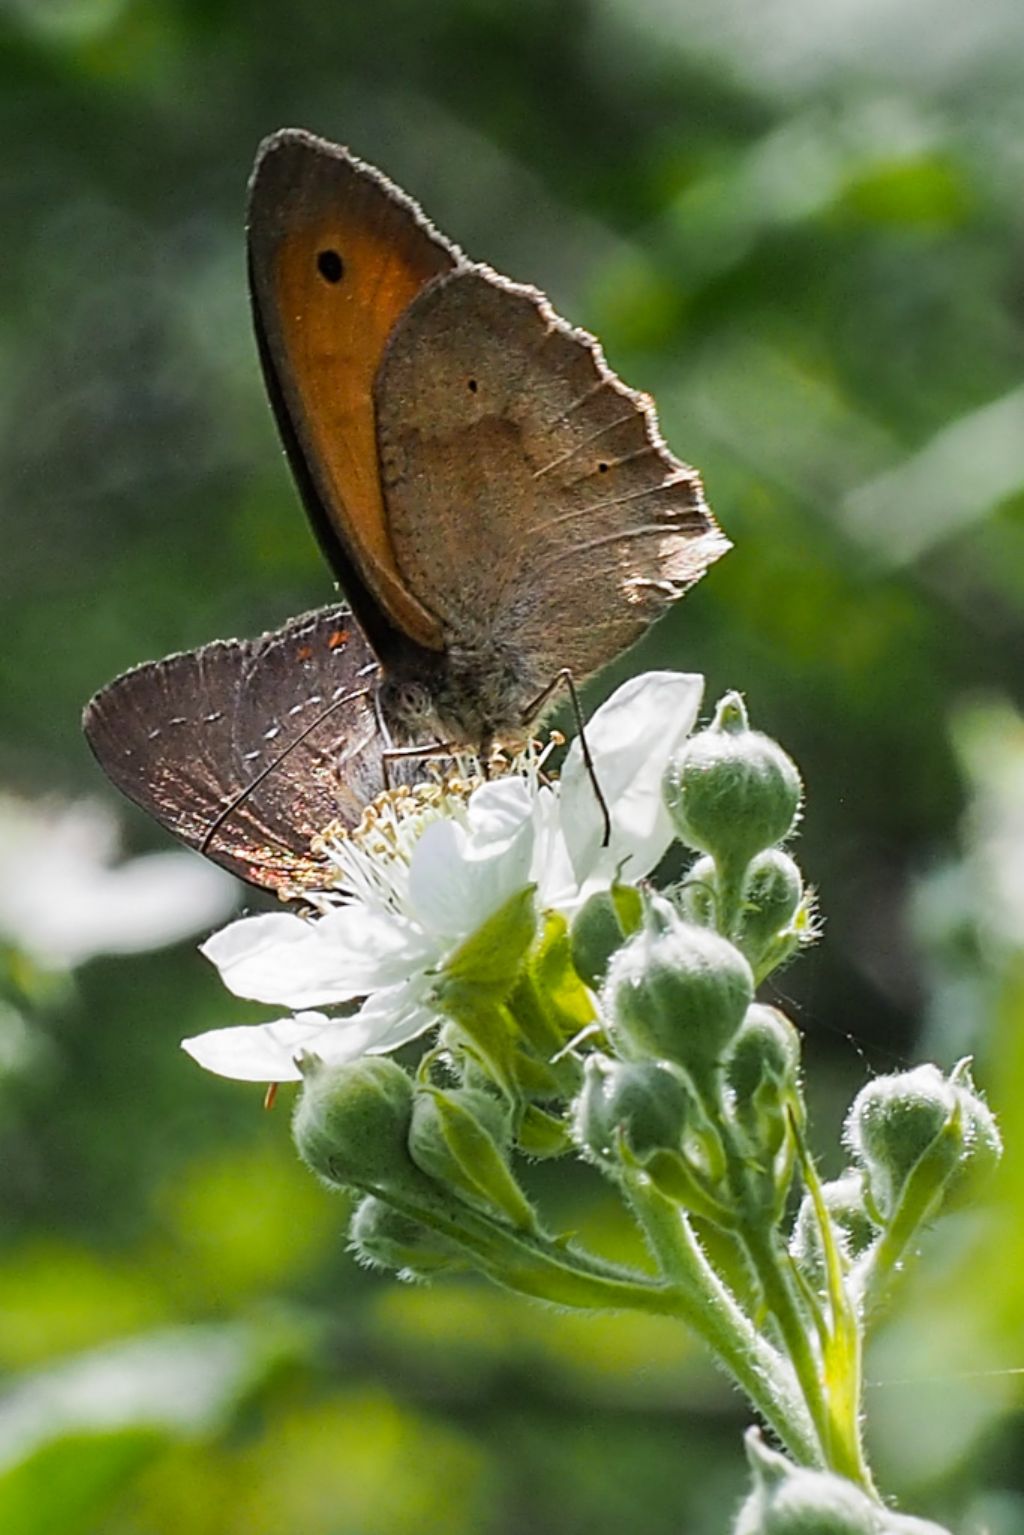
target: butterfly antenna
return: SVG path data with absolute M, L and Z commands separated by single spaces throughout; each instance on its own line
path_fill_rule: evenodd
M 197 849 L 202 854 L 208 854 L 213 839 L 225 823 L 265 779 L 334 712 L 341 707 L 359 698 L 375 693 L 375 689 L 363 688 L 341 696 L 323 709 L 316 718 L 291 741 L 240 790 L 222 807 L 206 830 Z

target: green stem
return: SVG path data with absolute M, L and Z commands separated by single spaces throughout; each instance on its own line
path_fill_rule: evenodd
M 745 859 L 741 862 L 726 857 L 716 858 L 716 868 L 718 892 L 717 926 L 720 933 L 729 940 L 735 942 L 743 909 L 742 896 L 744 879 L 749 861 Z
M 515 1231 L 464 1205 L 456 1206 L 441 1199 L 405 1200 L 391 1192 L 383 1196 L 405 1215 L 435 1230 L 460 1248 L 486 1276 L 507 1289 L 564 1307 L 582 1310 L 627 1310 L 672 1317 L 687 1324 L 720 1359 L 766 1421 L 801 1462 L 821 1464 L 821 1453 L 788 1362 L 760 1335 L 707 1262 L 683 1214 L 640 1175 L 631 1181 L 637 1208 L 665 1270 L 664 1280 L 654 1280 L 538 1234 Z
M 783 1265 L 775 1234 L 755 1221 L 744 1223 L 740 1228 L 740 1235 L 761 1286 L 766 1306 L 776 1320 L 813 1424 L 818 1444 L 817 1463 L 832 1466 L 830 1418 L 820 1369 L 791 1278 Z
M 802 1464 L 822 1465 L 823 1459 L 820 1444 L 788 1362 L 763 1338 L 708 1261 L 684 1212 L 656 1190 L 643 1173 L 633 1172 L 625 1180 L 626 1191 L 664 1273 L 672 1282 L 680 1301 L 678 1313 L 726 1367 L 760 1413 Z
M 538 1232 L 516 1231 L 465 1204 L 445 1201 L 441 1196 L 404 1198 L 393 1190 L 384 1191 L 367 1188 L 406 1216 L 435 1231 L 462 1250 L 474 1265 L 495 1281 L 522 1293 L 575 1309 L 633 1309 L 667 1315 L 677 1315 L 677 1303 L 666 1286 L 625 1267 L 610 1264 L 574 1248 L 555 1242 Z
M 859 1318 L 845 1286 L 841 1255 L 815 1166 L 795 1118 L 791 1112 L 790 1126 L 797 1145 L 804 1182 L 813 1203 L 824 1255 L 831 1317 L 823 1348 L 824 1371 L 829 1414 L 831 1458 L 834 1468 L 874 1494 L 875 1490 L 863 1448 L 860 1413 L 862 1382 L 862 1340 Z

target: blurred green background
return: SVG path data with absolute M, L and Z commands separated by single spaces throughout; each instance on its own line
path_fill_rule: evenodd
M 798 851 L 827 916 L 826 941 L 775 988 L 805 1033 L 817 1150 L 833 1171 L 843 1108 L 866 1073 L 973 1052 L 1010 1147 L 988 1205 L 931 1236 L 868 1360 L 870 1435 L 880 1481 L 908 1507 L 976 1535 L 1024 1531 L 1020 1371 L 1024 1366 L 1024 726 L 1016 707 L 1024 622 L 1024 8 L 1010 0 L 373 0 L 0 0 L 0 126 L 4 148 L 0 368 L 0 787 L 9 794 L 111 798 L 78 733 L 87 695 L 127 665 L 225 634 L 256 633 L 331 595 L 283 463 L 260 382 L 247 311 L 242 226 L 245 182 L 258 139 L 293 123 L 346 142 L 405 186 L 470 254 L 547 290 L 562 313 L 598 332 L 617 371 L 655 396 L 670 445 L 703 470 L 712 503 L 737 548 L 628 662 L 705 670 L 711 699 L 732 685 L 803 766 L 810 798 Z M 181 1035 L 263 1014 L 230 1000 L 190 942 L 118 959 L 38 950 L 28 908 L 75 925 L 63 822 L 45 858 L 36 814 L 16 803 L 0 824 L 0 1528 L 14 1535 L 394 1535 L 431 1530 L 478 1535 L 719 1535 L 743 1491 L 743 1404 L 673 1328 L 637 1319 L 565 1320 L 470 1282 L 411 1289 L 359 1272 L 344 1249 L 345 1210 L 296 1166 L 285 1112 L 262 1114 L 257 1091 L 202 1075 L 176 1048 Z M 591 1234 L 612 1251 L 624 1238 L 596 1180 L 554 1166 L 536 1181 L 554 1212 L 585 1202 Z M 166 846 L 158 832 L 120 806 L 132 852 Z

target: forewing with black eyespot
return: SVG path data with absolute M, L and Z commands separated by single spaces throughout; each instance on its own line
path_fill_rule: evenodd
M 332 606 L 306 615 L 256 639 L 220 641 L 132 669 L 98 692 L 85 709 L 84 730 L 94 753 L 111 782 L 176 836 L 253 885 L 274 890 L 309 887 L 321 882 L 325 866 L 311 850 L 311 840 L 334 820 L 352 826 L 384 784 L 383 746 L 373 706 L 376 667 L 373 654 L 347 609 Z

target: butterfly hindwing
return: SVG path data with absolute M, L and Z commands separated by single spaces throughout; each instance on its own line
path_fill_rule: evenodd
M 332 606 L 301 617 L 258 639 L 220 641 L 135 668 L 100 691 L 85 709 L 84 728 L 93 752 L 114 784 L 174 834 L 252 884 L 276 890 L 314 882 L 323 869 L 310 848 L 311 838 L 335 820 L 354 825 L 365 805 L 383 787 L 382 744 L 371 700 L 376 667 L 372 652 L 347 609 Z M 223 810 L 247 790 L 208 841 L 208 835 Z
M 698 473 L 671 454 L 661 438 L 650 400 L 625 386 L 608 367 L 594 338 L 562 321 L 538 291 L 511 283 L 486 268 L 464 266 L 422 292 L 399 321 L 377 376 L 376 402 L 388 521 L 399 566 L 413 593 L 465 647 L 493 657 L 492 670 L 508 657 L 522 679 L 523 702 L 540 693 L 563 666 L 580 681 L 621 653 L 729 547 L 704 501 Z

